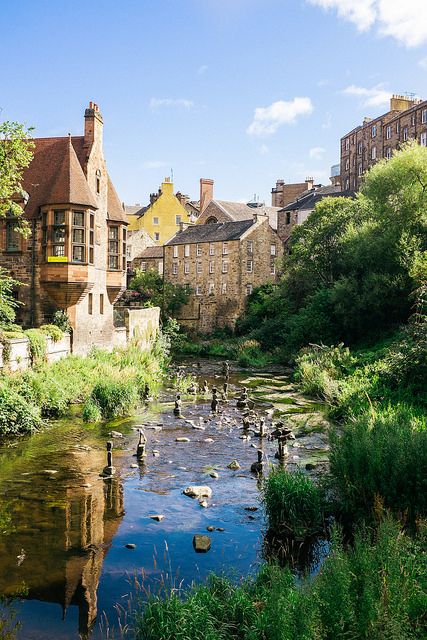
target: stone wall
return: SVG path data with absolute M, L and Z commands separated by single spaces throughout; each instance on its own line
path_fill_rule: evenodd
M 151 307 L 149 308 L 125 308 L 124 313 L 125 325 L 127 333 L 127 341 L 135 340 L 142 349 L 149 349 L 156 339 L 160 325 L 160 307 Z

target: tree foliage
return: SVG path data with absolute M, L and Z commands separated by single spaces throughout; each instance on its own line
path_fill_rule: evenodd
M 22 210 L 16 201 L 20 198 L 23 191 L 22 186 L 22 178 L 24 169 L 29 166 L 33 156 L 32 150 L 35 144 L 30 140 L 31 128 L 27 129 L 22 123 L 6 121 L 0 124 L 0 215 L 4 215 L 11 210 L 15 216 L 22 216 Z
M 153 306 L 161 307 L 163 320 L 176 316 L 182 306 L 188 303 L 191 291 L 189 287 L 181 285 L 175 285 L 169 282 L 164 281 L 163 277 L 155 270 L 151 269 L 147 271 L 137 269 L 134 277 L 131 281 L 129 287 L 130 291 L 127 292 L 126 299 L 138 301 Z

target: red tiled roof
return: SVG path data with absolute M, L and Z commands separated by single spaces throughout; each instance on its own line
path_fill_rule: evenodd
M 108 182 L 107 205 L 107 216 L 108 220 L 117 221 L 126 224 L 128 223 L 127 219 L 126 214 L 121 203 L 109 176 L 108 177 Z

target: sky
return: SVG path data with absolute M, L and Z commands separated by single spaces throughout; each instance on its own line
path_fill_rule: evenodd
M 307 176 L 328 185 L 331 166 L 339 161 L 339 138 L 361 122 L 364 116 L 376 116 L 386 111 L 390 93 L 412 93 L 427 99 L 427 0 L 99 0 L 0 0 L 2 35 L 0 43 L 0 120 L 17 120 L 35 128 L 34 136 L 82 135 L 84 109 L 91 100 L 98 104 L 104 119 L 104 145 L 108 169 L 122 202 L 145 204 L 166 176 L 173 174 L 175 188 L 198 200 L 200 177 L 215 179 L 214 194 L 219 199 L 248 201 L 256 194 L 260 201 L 271 204 L 271 190 L 277 179 L 300 182 Z

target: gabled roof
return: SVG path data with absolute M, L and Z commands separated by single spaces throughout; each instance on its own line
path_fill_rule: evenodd
M 208 207 L 213 203 L 221 209 L 225 214 L 229 216 L 231 221 L 238 221 L 252 219 L 254 214 L 257 210 L 261 213 L 268 216 L 270 225 L 275 230 L 277 230 L 277 215 L 278 207 L 273 207 L 256 204 L 235 202 L 233 201 L 225 201 L 213 199 L 209 202 Z
M 252 218 L 236 222 L 232 222 L 211 224 L 199 224 L 191 225 L 182 231 L 178 232 L 174 237 L 165 244 L 165 246 L 197 243 L 225 241 L 230 241 L 239 239 L 251 226 L 255 224 L 252 213 Z
M 107 205 L 107 219 L 113 221 L 127 223 L 127 219 L 126 214 L 116 192 L 111 180 L 108 175 Z
M 155 246 L 148 247 L 141 252 L 138 256 L 135 256 L 139 259 L 158 258 L 163 258 L 163 246 L 157 246 L 159 245 Z
M 355 192 L 350 190 L 346 191 L 341 191 L 340 188 L 333 185 L 329 185 L 318 189 L 313 189 L 303 194 L 294 202 L 290 203 L 279 211 L 311 210 L 313 210 L 316 204 L 324 198 L 327 197 L 340 197 L 355 198 Z

